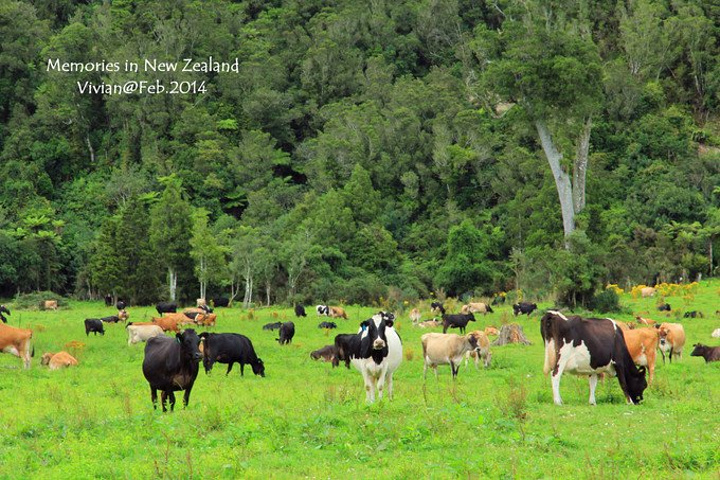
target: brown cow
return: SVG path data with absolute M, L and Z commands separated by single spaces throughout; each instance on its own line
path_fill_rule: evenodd
M 50 370 L 57 370 L 61 368 L 73 366 L 78 366 L 78 361 L 74 357 L 65 351 L 60 352 L 56 353 L 46 352 L 41 358 L 41 365 L 48 365 Z
M 332 318 L 341 318 L 346 319 L 348 318 L 346 313 L 343 308 L 334 306 L 331 306 L 329 310 L 329 316 Z
M 179 314 L 171 314 L 161 317 L 152 317 L 152 324 L 160 326 L 165 332 L 170 331 L 178 333 L 180 332 L 180 326 L 185 323 L 190 323 L 191 321 L 181 313 Z M 143 322 L 141 323 L 134 323 L 134 325 L 144 325 L 149 323 Z
M 659 339 L 658 331 L 654 329 L 642 328 L 631 330 L 623 330 L 625 342 L 631 357 L 636 365 L 647 367 L 649 372 L 648 384 L 653 383 L 656 360 L 656 352 L 658 347 Z M 620 327 L 620 322 L 616 322 Z
M 202 326 L 216 326 L 216 321 L 217 315 L 213 313 L 204 313 L 196 315 L 195 319 L 195 323 Z
M 686 338 L 683 325 L 676 323 L 663 323 L 656 327 L 658 330 L 660 340 L 658 344 L 663 356 L 663 364 L 665 361 L 665 353 L 669 353 L 670 363 L 672 363 L 672 356 L 681 357 L 682 355 L 683 348 L 686 342 Z
M 639 316 L 634 317 L 636 318 L 637 323 L 644 325 L 653 326 L 657 323 L 653 320 Z
M 58 302 L 55 300 L 47 300 L 43 302 L 43 309 L 46 310 L 57 310 L 58 308 Z
M 30 369 L 31 359 L 34 355 L 34 348 L 31 343 L 32 337 L 32 331 L 28 329 L 22 329 L 10 326 L 4 324 L 0 324 L 0 351 L 14 355 L 22 359 L 24 363 L 24 369 Z

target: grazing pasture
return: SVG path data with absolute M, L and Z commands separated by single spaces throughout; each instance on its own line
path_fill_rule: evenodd
M 628 406 L 616 379 L 607 379 L 596 387 L 597 407 L 587 405 L 588 378 L 565 375 L 562 382 L 563 407 L 554 405 L 550 380 L 542 374 L 544 354 L 538 315 L 513 317 L 512 305 L 498 305 L 490 315 L 478 317 L 472 329 L 514 321 L 522 326 L 532 345 L 491 346 L 492 364 L 488 369 L 461 366 L 462 374 L 453 382 L 449 368 L 440 368 L 438 380 L 431 375 L 424 382 L 421 335 L 429 331 L 413 326 L 407 315 L 399 315 L 395 326 L 403 341 L 405 358 L 394 376 L 394 397 L 367 406 L 361 373 L 310 359 L 309 353 L 331 343 L 337 333 L 357 333 L 358 324 L 376 312 L 378 308 L 346 306 L 347 320 L 338 318 L 336 331 L 317 329 L 317 317 L 296 318 L 292 308 L 256 309 L 252 315 L 235 308 L 218 310 L 217 327 L 195 330 L 246 334 L 264 363 L 266 376 L 230 374 L 216 368 L 207 376 L 202 368 L 193 388 L 191 405 L 166 414 L 153 410 L 142 368 L 144 344 L 128 345 L 124 324 L 106 324 L 104 336 L 85 336 L 84 319 L 110 315 L 112 309 L 99 302 L 74 302 L 56 312 L 13 310 L 7 324 L 33 330 L 35 353 L 30 370 L 23 370 L 20 358 L 0 354 L 0 388 L 2 394 L 0 478 L 343 478 L 646 478 L 719 478 L 720 462 L 720 362 L 706 364 L 703 358 L 685 355 L 678 362 L 657 365 L 655 379 L 640 406 Z M 673 312 L 657 312 L 657 298 L 620 296 L 627 313 L 609 316 L 632 323 L 635 315 L 684 324 L 688 343 L 719 344 L 710 334 L 720 326 L 720 317 L 714 314 L 720 304 L 720 282 L 702 282 L 693 298 L 671 297 Z M 42 353 L 66 350 L 80 361 L 77 367 L 55 371 L 39 365 Z M 294 342 L 280 347 L 276 332 L 261 329 L 263 325 L 275 320 L 296 322 Z M 154 306 L 127 308 L 136 322 L 148 321 L 156 314 Z M 682 318 L 684 310 L 705 311 L 705 318 Z M 539 302 L 541 313 L 552 305 Z

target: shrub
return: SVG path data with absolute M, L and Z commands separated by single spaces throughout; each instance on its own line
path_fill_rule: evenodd
M 594 296 L 591 302 L 591 309 L 600 313 L 621 312 L 622 308 L 620 304 L 618 295 L 614 289 L 605 289 Z
M 16 296 L 13 302 L 13 308 L 28 310 L 38 310 L 45 300 L 56 300 L 58 304 L 58 307 L 68 307 L 68 300 L 60 295 L 50 291 L 39 291 L 41 292 L 36 292 L 20 294 Z

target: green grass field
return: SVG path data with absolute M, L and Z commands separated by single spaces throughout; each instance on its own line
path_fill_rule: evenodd
M 295 319 L 290 309 L 267 308 L 255 311 L 252 321 L 242 309 L 218 309 L 218 332 L 238 332 L 249 336 L 266 366 L 267 378 L 255 377 L 249 367 L 241 378 L 238 367 L 226 378 L 225 365 L 218 364 L 208 377 L 201 368 L 187 410 L 179 400 L 174 414 L 152 410 L 148 386 L 141 372 L 144 344 L 129 346 L 123 325 L 106 325 L 107 335 L 84 337 L 83 318 L 115 314 L 99 302 L 74 302 L 58 312 L 12 310 L 8 324 L 33 329 L 36 353 L 31 370 L 22 370 L 19 358 L 0 354 L 0 387 L 2 391 L 0 477 L 21 479 L 146 478 L 580 478 L 720 478 L 720 362 L 710 364 L 689 355 L 693 343 L 720 344 L 710 333 L 720 326 L 720 282 L 703 282 L 694 299 L 667 297 L 675 311 L 666 316 L 655 310 L 656 298 L 635 300 L 623 294 L 622 305 L 657 320 L 675 321 L 682 310 L 704 311 L 704 319 L 682 319 L 688 339 L 682 361 L 657 366 L 655 383 L 646 391 L 643 405 L 628 407 L 615 378 L 598 385 L 596 408 L 588 405 L 588 379 L 565 374 L 560 385 L 565 406 L 554 406 L 549 378 L 542 375 L 543 353 L 537 313 L 517 320 L 533 345 L 492 347 L 493 361 L 489 370 L 462 367 L 455 383 L 445 365 L 437 381 L 431 373 L 424 382 L 420 336 L 428 331 L 414 327 L 404 314 L 396 324 L 404 343 L 405 360 L 395 375 L 395 398 L 367 406 L 360 372 L 311 360 L 308 352 L 331 343 L 336 333 L 350 333 L 377 309 L 348 306 L 349 320 L 338 320 L 339 328 L 329 334 L 316 327 L 321 320 L 308 307 L 308 319 Z M 39 365 L 42 352 L 62 350 L 73 339 L 84 343 L 77 368 L 52 372 Z M 265 322 L 293 319 L 297 333 L 291 346 L 279 347 L 276 332 L 262 331 Z M 513 320 L 509 304 L 486 317 L 478 316 L 477 328 Z M 131 321 L 142 321 L 155 312 L 151 307 L 130 307 Z M 613 318 L 632 320 L 630 313 Z

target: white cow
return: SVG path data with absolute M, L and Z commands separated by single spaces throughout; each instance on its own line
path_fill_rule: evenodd
M 393 391 L 393 374 L 397 369 L 402 361 L 403 354 L 401 340 L 394 328 L 394 315 L 380 312 L 362 324 L 358 334 L 360 338 L 356 350 L 350 354 L 352 365 L 362 373 L 365 385 L 367 403 L 375 402 L 375 394 L 376 390 L 378 399 L 382 399 L 384 387 L 387 382 L 388 397 L 392 399 Z
M 158 325 L 136 325 L 131 322 L 126 327 L 128 334 L 128 345 L 135 344 L 141 342 L 146 342 L 150 338 L 163 334 L 163 329 Z

